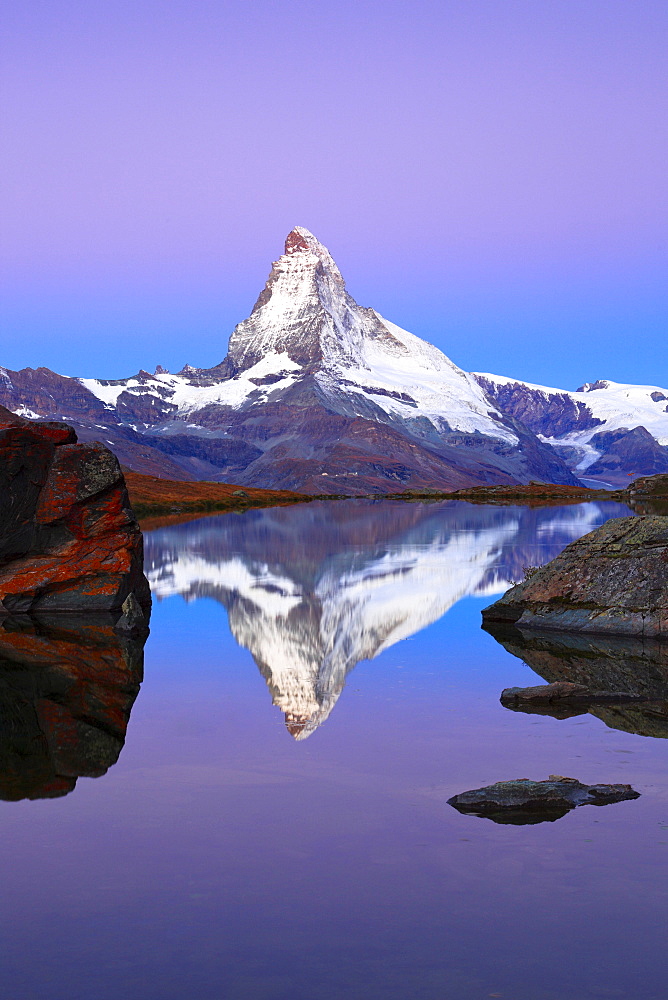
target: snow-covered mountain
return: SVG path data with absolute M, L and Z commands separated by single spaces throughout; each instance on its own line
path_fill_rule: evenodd
M 167 476 L 229 480 L 245 485 L 299 489 L 320 493 L 384 492 L 418 486 L 456 488 L 472 484 L 522 482 L 532 479 L 571 483 L 575 481 L 557 453 L 519 422 L 496 407 L 476 381 L 432 345 L 390 323 L 372 309 L 360 307 L 347 292 L 341 274 L 326 248 L 308 230 L 298 227 L 288 235 L 284 254 L 277 260 L 249 318 L 234 328 L 225 360 L 210 370 L 187 366 L 175 375 L 160 368 L 124 380 L 69 379 L 43 369 L 0 373 L 0 403 L 26 415 L 74 420 L 83 439 L 101 436 L 130 468 L 153 473 L 164 456 Z
M 660 387 L 624 384 L 603 380 L 585 384 L 573 392 L 528 383 L 490 374 L 476 374 L 475 378 L 500 409 L 518 419 L 558 452 L 576 475 L 586 479 L 626 485 L 631 477 L 668 472 L 668 390 Z
M 154 531 L 145 535 L 145 568 L 155 597 L 160 600 L 179 594 L 187 600 L 210 597 L 227 607 L 230 628 L 237 642 L 250 651 L 267 682 L 274 703 L 284 714 L 288 729 L 297 740 L 307 737 L 327 718 L 342 691 L 347 675 L 360 660 L 373 658 L 440 618 L 457 601 L 469 595 L 487 596 L 505 591 L 512 582 L 522 579 L 525 567 L 549 561 L 567 544 L 616 513 L 628 513 L 623 506 L 584 504 L 560 509 L 488 508 L 453 502 L 428 505 L 379 506 L 366 500 L 338 505 L 330 503 L 248 512 L 242 518 L 214 517 Z
M 225 360 L 209 370 L 187 365 L 176 374 L 159 367 L 122 380 L 65 377 L 46 369 L 0 370 L 0 404 L 24 416 L 66 420 L 75 425 L 82 440 L 103 439 L 129 468 L 169 478 L 219 480 L 245 485 L 344 494 L 399 491 L 414 487 L 458 488 L 472 485 L 540 481 L 576 484 L 580 475 L 618 483 L 624 475 L 668 471 L 668 393 L 659 388 L 596 382 L 574 393 L 534 386 L 498 376 L 467 374 L 435 347 L 388 321 L 373 309 L 361 307 L 352 298 L 330 253 L 306 228 L 292 230 L 249 317 L 233 330 Z

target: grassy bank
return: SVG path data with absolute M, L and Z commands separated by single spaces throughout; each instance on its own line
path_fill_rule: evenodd
M 141 519 L 163 515 L 209 513 L 219 511 L 243 510 L 255 507 L 278 506 L 312 501 L 311 496 L 290 491 L 265 490 L 213 482 L 185 482 L 162 479 L 123 469 L 131 503 L 137 517 Z

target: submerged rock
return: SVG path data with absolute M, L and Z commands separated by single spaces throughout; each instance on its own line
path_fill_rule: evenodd
M 488 818 L 498 823 L 520 825 L 556 820 L 571 810 L 582 805 L 604 805 L 625 800 L 638 798 L 640 794 L 627 784 L 606 784 L 586 785 L 573 778 L 551 774 L 546 781 L 535 781 L 525 778 L 498 782 L 492 785 L 458 794 L 449 799 L 448 803 L 462 813 L 470 813 Z
M 500 697 L 501 704 L 512 710 L 533 714 L 548 714 L 558 718 L 565 718 L 586 713 L 592 706 L 609 705 L 619 705 L 642 700 L 642 696 L 629 693 L 601 690 L 593 691 L 581 684 L 565 681 L 558 681 L 550 683 L 523 688 L 516 687 L 504 689 Z
M 512 706 L 519 704 L 526 704 L 542 706 L 546 704 L 591 700 L 591 693 L 584 685 L 565 681 L 559 681 L 554 683 L 532 686 L 523 688 L 517 687 L 503 689 L 500 699 L 502 704 Z
M 144 612 L 150 607 L 150 591 L 143 573 L 143 540 L 129 501 L 122 473 L 116 457 L 102 443 L 77 444 L 74 430 L 65 423 L 26 421 L 0 406 L 0 613 L 18 613 L 118 611 L 119 615 L 129 595 Z
M 615 518 L 567 546 L 554 560 L 511 589 L 499 600 L 483 611 L 483 622 L 515 623 L 520 629 L 556 630 L 565 632 L 604 633 L 668 640 L 668 518 L 657 516 Z
M 622 636 L 618 637 L 577 633 L 540 632 L 505 624 L 487 623 L 484 627 L 506 650 L 523 661 L 536 673 L 550 683 L 535 688 L 547 691 L 555 684 L 577 684 L 587 691 L 587 695 L 559 698 L 530 700 L 514 699 L 512 692 L 526 689 L 506 689 L 510 694 L 501 700 L 505 707 L 515 711 L 550 715 L 560 719 L 588 713 L 598 718 L 611 728 L 650 737 L 668 738 L 668 644 Z

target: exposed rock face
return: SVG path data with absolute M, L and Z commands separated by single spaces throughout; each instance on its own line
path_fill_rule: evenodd
M 645 638 L 668 639 L 668 519 L 660 516 L 646 516 L 614 519 L 572 543 L 550 563 L 538 570 L 527 580 L 511 589 L 499 600 L 483 611 L 483 621 L 515 623 L 521 629 L 551 629 L 569 632 L 604 633 L 641 636 Z
M 588 786 L 572 778 L 551 774 L 546 781 L 534 781 L 526 778 L 500 782 L 453 796 L 447 802 L 461 812 L 483 816 L 498 823 L 520 825 L 556 820 L 578 806 L 590 804 L 599 806 L 640 797 L 639 793 L 627 784 L 600 784 Z
M 476 374 L 477 381 L 504 411 L 513 415 L 536 433 L 549 437 L 560 437 L 576 431 L 587 431 L 603 424 L 603 420 L 592 413 L 585 400 L 574 398 L 573 394 L 566 391 L 551 390 L 508 379 L 500 379 L 492 375 Z
M 589 443 L 600 455 L 593 464 L 587 466 L 586 471 L 588 476 L 605 478 L 607 474 L 612 474 L 612 479 L 619 470 L 631 470 L 627 475 L 633 474 L 654 475 L 668 472 L 668 448 L 659 444 L 655 438 L 641 425 L 630 430 L 624 429 L 597 433 L 592 436 Z
M 119 635 L 112 615 L 87 615 L 79 619 L 61 614 L 35 620 L 24 618 L 5 619 L 0 627 L 0 799 L 13 800 L 63 796 L 73 790 L 79 776 L 98 777 L 116 762 L 124 743 L 129 715 L 143 678 L 143 651 L 146 629 L 141 636 Z
M 135 471 L 178 479 L 228 480 L 246 486 L 317 493 L 357 494 L 433 486 L 447 490 L 493 483 L 524 483 L 534 479 L 574 485 L 576 481 L 558 453 L 514 417 L 499 410 L 478 383 L 433 346 L 354 302 L 330 253 L 308 230 L 298 227 L 291 232 L 250 315 L 232 333 L 226 358 L 211 369 L 186 366 L 175 375 L 160 368 L 123 380 L 66 379 L 46 370 L 0 371 L 0 402 L 26 415 L 73 419 L 82 438 L 100 437 L 100 428 L 122 462 Z
M 63 611 L 115 611 L 120 615 L 127 598 L 132 594 L 140 608 L 150 608 L 150 592 L 143 571 L 143 539 L 129 503 L 121 470 L 114 455 L 101 444 L 80 445 L 72 428 L 62 423 L 38 423 L 20 418 L 0 407 L 0 614 Z
M 555 449 L 574 473 L 583 477 L 625 487 L 629 478 L 668 472 L 668 393 L 658 387 L 616 383 L 604 380 L 587 383 L 574 392 L 535 385 L 492 374 L 475 374 L 477 381 L 501 411 L 516 418 Z

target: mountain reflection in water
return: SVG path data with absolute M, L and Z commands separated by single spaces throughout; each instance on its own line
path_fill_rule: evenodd
M 608 502 L 554 508 L 496 507 L 446 501 L 432 504 L 356 500 L 343 502 L 323 502 L 205 518 L 155 530 L 145 535 L 145 569 L 155 598 L 180 594 L 188 601 L 206 597 L 219 601 L 228 611 L 230 630 L 238 643 L 249 650 L 268 685 L 274 703 L 285 715 L 287 729 L 297 739 L 305 739 L 329 716 L 343 688 L 347 675 L 360 660 L 372 658 L 438 619 L 462 597 L 498 594 L 523 577 L 525 568 L 549 561 L 569 543 L 612 517 L 628 515 L 628 508 Z
M 0 627 L 0 800 L 55 798 L 72 792 L 79 776 L 96 777 L 103 775 L 117 760 L 124 743 L 128 720 L 142 680 L 144 637 L 118 634 L 107 616 L 89 615 L 77 618 L 59 615 L 38 621 L 27 618 L 6 619 Z

